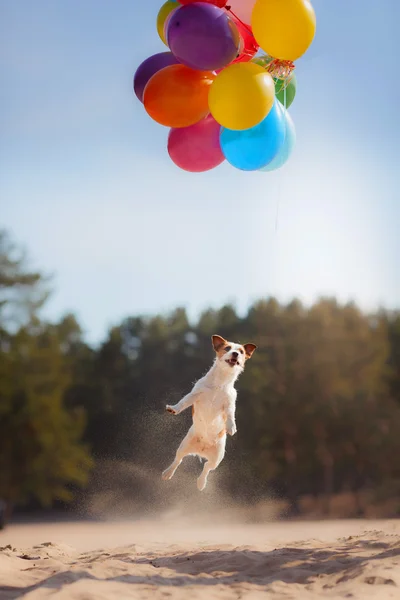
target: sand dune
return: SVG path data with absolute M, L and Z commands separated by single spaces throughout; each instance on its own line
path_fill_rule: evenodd
M 73 523 L 11 526 L 0 535 L 0 600 L 21 598 L 31 600 L 50 598 L 71 600 L 176 599 L 245 600 L 291 598 L 299 600 L 315 598 L 391 599 L 400 598 L 400 521 L 370 522 L 273 523 L 265 525 L 195 526 L 179 523 L 153 522 L 135 523 Z

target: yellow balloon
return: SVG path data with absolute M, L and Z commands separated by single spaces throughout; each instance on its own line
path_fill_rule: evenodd
M 265 119 L 274 104 L 275 96 L 274 80 L 261 66 L 249 62 L 232 64 L 220 72 L 211 86 L 209 94 L 209 106 L 211 114 L 218 123 L 226 128 L 234 130 L 245 130 L 255 126 Z
M 311 44 L 315 35 L 316 27 L 316 16 L 310 0 L 257 0 L 252 13 L 252 28 L 255 39 L 263 50 L 270 55 L 278 59 L 295 61 L 305 53 Z
M 166 40 L 164 31 L 166 22 L 168 18 L 173 11 L 181 6 L 181 5 L 176 2 L 176 0 L 169 0 L 163 4 L 160 9 L 157 18 L 157 31 L 159 36 L 165 45 L 168 45 Z

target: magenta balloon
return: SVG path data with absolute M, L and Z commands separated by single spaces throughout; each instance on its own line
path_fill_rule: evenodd
M 166 34 L 168 45 L 172 52 L 181 63 L 191 68 L 206 71 L 211 71 L 223 68 L 233 61 L 237 57 L 240 46 L 240 36 L 235 23 L 231 20 L 226 11 L 213 5 L 202 2 L 197 2 L 180 7 L 172 14 L 166 29 Z
M 179 64 L 179 62 L 171 52 L 163 52 L 151 56 L 143 62 L 141 64 L 136 71 L 133 82 L 134 91 L 139 100 L 143 103 L 143 98 L 144 90 L 148 82 L 153 75 L 162 69 L 170 65 Z
M 224 159 L 220 144 L 220 135 L 221 127 L 210 114 L 208 117 L 189 127 L 170 130 L 168 141 L 168 152 L 173 162 L 180 168 L 189 172 L 202 172 L 210 170 L 216 167 L 222 163 Z

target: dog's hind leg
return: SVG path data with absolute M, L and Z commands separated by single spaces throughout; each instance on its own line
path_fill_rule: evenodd
M 186 436 L 182 441 L 180 445 L 177 450 L 175 458 L 173 462 L 162 474 L 162 480 L 170 480 L 173 476 L 181 463 L 184 457 L 194 453 L 193 450 L 194 450 L 193 446 L 194 438 L 190 429 Z
M 218 441 L 217 445 L 210 449 L 208 454 L 206 463 L 204 465 L 203 470 L 200 476 L 197 481 L 197 486 L 200 492 L 204 490 L 207 484 L 207 479 L 210 471 L 215 470 L 222 461 L 225 455 L 226 435 L 224 434 L 222 438 Z

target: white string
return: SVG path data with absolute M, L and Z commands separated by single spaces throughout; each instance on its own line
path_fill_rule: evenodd
M 275 234 L 277 234 L 279 222 L 279 213 L 281 196 L 282 188 L 282 175 L 279 176 L 278 186 L 278 190 L 276 207 L 275 228 Z M 284 90 L 284 105 L 285 117 L 284 121 L 285 123 L 285 132 L 284 141 L 287 135 L 286 122 L 287 99 L 287 86 L 285 81 Z
M 278 184 L 278 188 L 277 199 L 276 207 L 275 226 L 275 233 L 276 235 L 278 230 L 279 214 L 280 199 L 281 193 L 281 183 L 279 178 Z

